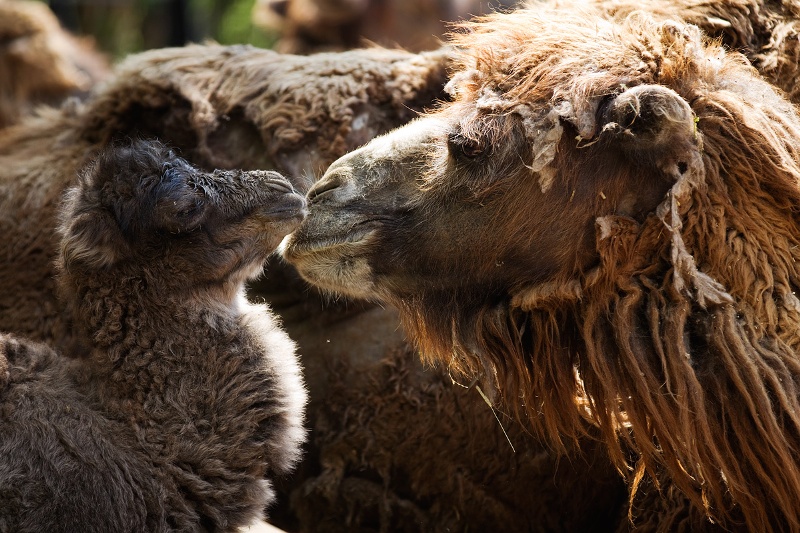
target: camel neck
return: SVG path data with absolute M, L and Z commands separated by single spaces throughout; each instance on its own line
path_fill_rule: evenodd
M 173 366 L 175 371 L 184 371 L 193 364 L 199 355 L 205 358 L 222 356 L 218 347 L 228 345 L 231 340 L 242 334 L 241 314 L 243 301 L 234 289 L 221 288 L 177 291 L 171 288 L 162 293 L 142 278 L 121 276 L 112 283 L 99 279 L 83 282 L 74 288 L 69 301 L 75 311 L 74 316 L 91 356 L 92 365 L 98 371 L 122 375 L 127 367 L 144 367 L 157 361 L 162 366 Z

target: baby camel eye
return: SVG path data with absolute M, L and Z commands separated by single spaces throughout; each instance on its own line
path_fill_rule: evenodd
M 186 218 L 191 217 L 198 213 L 204 206 L 204 202 L 201 200 L 197 200 L 191 204 L 177 213 L 178 217 Z
M 448 137 L 448 148 L 450 152 L 454 157 L 464 159 L 474 159 L 483 154 L 485 150 L 484 144 L 478 140 L 469 138 L 459 133 L 451 133 Z

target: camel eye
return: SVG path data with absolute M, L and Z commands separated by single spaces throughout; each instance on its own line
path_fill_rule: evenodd
M 448 137 L 448 149 L 453 156 L 460 159 L 474 159 L 483 154 L 484 152 L 484 147 L 483 143 L 477 140 L 466 137 L 458 133 L 451 133 Z
M 200 200 L 197 200 L 189 206 L 182 210 L 177 213 L 177 216 L 183 218 L 189 218 L 194 216 L 198 214 L 203 207 L 204 203 Z

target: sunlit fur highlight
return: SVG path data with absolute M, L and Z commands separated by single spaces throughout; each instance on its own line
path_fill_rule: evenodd
M 661 18 L 685 21 L 698 26 L 705 33 L 720 39 L 726 48 L 743 53 L 767 80 L 784 90 L 793 102 L 800 98 L 800 85 L 796 83 L 800 66 L 800 3 L 795 0 L 776 2 L 761 0 L 725 0 L 706 2 L 690 0 L 555 0 L 551 3 L 564 7 L 588 4 L 600 10 L 604 15 L 621 21 L 632 12 L 642 10 Z M 540 3 L 536 0 L 526 2 L 534 7 Z

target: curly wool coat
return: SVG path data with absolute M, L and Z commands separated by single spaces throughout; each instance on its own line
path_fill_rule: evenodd
M 106 150 L 67 195 L 61 225 L 60 286 L 64 303 L 72 309 L 76 327 L 87 349 L 81 358 L 64 358 L 45 345 L 0 334 L 0 532 L 103 532 L 230 531 L 258 520 L 275 497 L 270 478 L 288 472 L 296 463 L 305 434 L 302 424 L 306 395 L 293 343 L 265 307 L 246 302 L 242 283 L 257 273 L 272 249 L 302 218 L 305 202 L 278 173 L 229 171 L 207 174 L 194 169 L 158 143 L 139 142 Z

